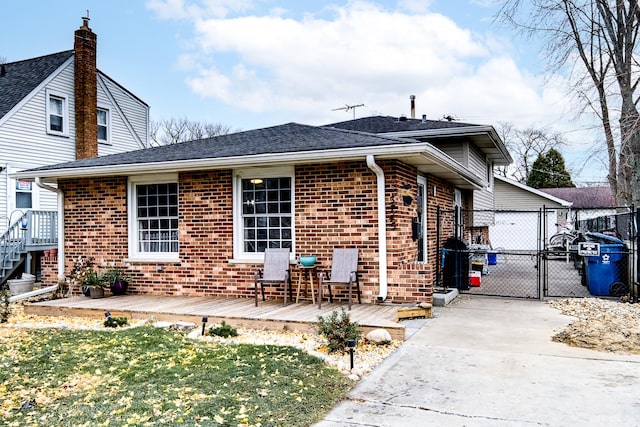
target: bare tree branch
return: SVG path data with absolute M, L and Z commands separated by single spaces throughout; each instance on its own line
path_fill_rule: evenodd
M 541 37 L 546 42 L 544 50 L 548 59 L 548 70 L 552 72 L 568 72 L 573 85 L 567 89 L 582 100 L 584 106 L 595 111 L 600 119 L 608 158 L 608 181 L 619 204 L 640 204 L 640 117 L 637 107 L 640 98 L 637 92 L 640 80 L 638 62 L 638 36 L 640 29 L 640 10 L 638 0 L 531 0 L 526 2 L 519 0 L 507 0 L 496 18 L 518 30 L 527 37 Z M 614 128 L 611 114 L 619 120 L 619 126 Z
M 150 138 L 153 146 L 175 144 L 187 141 L 209 138 L 221 135 L 228 134 L 232 127 L 218 123 L 209 123 L 189 120 L 185 117 L 177 118 L 173 118 L 156 121 L 152 120 L 150 126 Z

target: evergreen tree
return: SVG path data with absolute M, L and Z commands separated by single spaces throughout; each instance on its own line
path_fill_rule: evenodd
M 570 175 L 566 169 L 564 159 L 560 152 L 552 148 L 546 154 L 542 153 L 538 155 L 532 166 L 532 170 L 527 180 L 527 185 L 533 188 L 554 188 L 575 187 Z

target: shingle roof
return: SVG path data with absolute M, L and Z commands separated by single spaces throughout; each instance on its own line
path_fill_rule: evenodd
M 312 126 L 292 123 L 218 136 L 210 138 L 157 147 L 54 165 L 45 166 L 30 170 L 35 171 L 102 166 L 107 166 L 205 159 L 215 159 L 266 154 L 274 154 L 333 149 L 342 149 L 419 143 L 413 139 L 388 137 L 358 132 Z
M 74 54 L 74 50 L 70 50 L 21 61 L 3 64 L 4 74 L 0 73 L 0 118 L 4 117 L 7 113 L 33 90 L 44 80 Z
M 371 116 L 362 118 L 330 124 L 324 125 L 324 127 L 330 127 L 342 129 L 373 133 L 403 132 L 407 131 L 426 130 L 454 128 L 480 126 L 477 125 L 452 121 L 443 121 L 427 120 L 423 122 L 421 119 L 405 118 L 400 118 L 389 116 Z
M 553 196 L 569 201 L 573 202 L 572 208 L 591 208 L 612 207 L 616 206 L 610 187 L 606 186 L 600 187 L 566 188 L 547 188 L 539 189 L 542 191 Z

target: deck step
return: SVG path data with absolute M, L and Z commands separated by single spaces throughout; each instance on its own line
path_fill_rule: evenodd
M 156 320 L 201 322 L 202 317 L 207 317 L 209 324 L 223 321 L 235 327 L 277 330 L 297 330 L 301 332 L 315 332 L 318 315 L 325 316 L 345 306 L 334 303 L 324 303 L 322 311 L 310 302 L 292 303 L 284 308 L 281 301 L 273 301 L 260 302 L 259 306 L 255 307 L 253 298 L 229 298 L 139 295 L 125 295 L 98 299 L 92 299 L 85 297 L 74 297 L 29 303 L 24 308 L 26 314 L 53 316 L 69 316 L 103 318 L 106 310 L 115 316 L 125 316 L 131 319 L 147 319 L 153 316 Z M 402 340 L 406 339 L 405 326 L 398 323 L 398 305 L 392 306 L 373 304 L 354 304 L 350 313 L 351 320 L 359 324 L 365 335 L 373 329 L 384 328 L 390 333 L 393 339 Z

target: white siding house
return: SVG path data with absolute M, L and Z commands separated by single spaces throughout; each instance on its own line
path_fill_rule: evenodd
M 44 251 L 58 247 L 58 196 L 55 192 L 38 186 L 36 182 L 22 181 L 13 178 L 14 174 L 23 170 L 69 162 L 84 158 L 108 155 L 146 148 L 149 140 L 149 106 L 98 69 L 96 65 L 96 36 L 88 26 L 88 18 L 83 18 L 83 25 L 74 33 L 74 49 L 19 61 L 0 64 L 0 284 L 23 271 L 37 273 L 39 256 Z
M 3 64 L 0 79 L 0 157 L 0 233 L 25 210 L 57 210 L 56 194 L 40 189 L 34 184 L 17 182 L 10 177 L 12 173 L 41 166 L 76 160 L 76 97 L 74 80 L 76 55 L 73 49 L 41 57 Z M 148 144 L 149 106 L 144 102 L 96 68 L 94 72 L 97 83 L 97 107 L 100 111 L 107 137 L 98 141 L 98 156 L 145 148 Z M 56 132 L 49 128 L 51 114 L 58 115 L 62 123 L 62 131 Z M 60 101 L 61 111 L 51 112 L 51 97 Z

